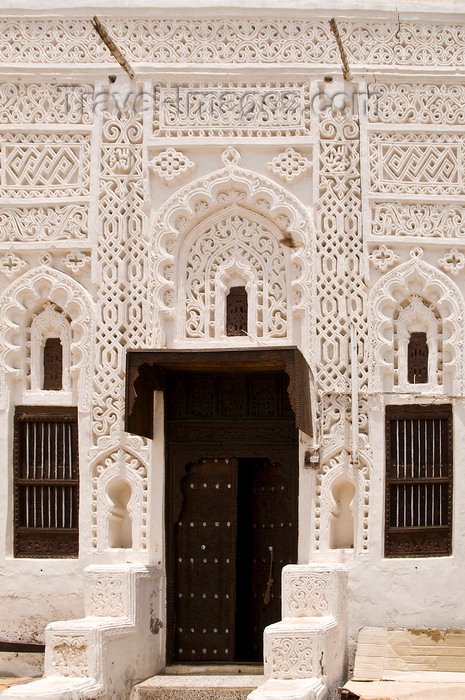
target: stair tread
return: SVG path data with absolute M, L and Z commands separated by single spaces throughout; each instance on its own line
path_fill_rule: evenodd
M 256 675 L 236 674 L 238 675 L 187 675 L 183 676 L 175 675 L 159 675 L 148 679 L 137 685 L 137 687 L 144 688 L 157 688 L 161 687 L 168 688 L 204 688 L 255 688 L 259 685 L 264 682 L 264 676 Z

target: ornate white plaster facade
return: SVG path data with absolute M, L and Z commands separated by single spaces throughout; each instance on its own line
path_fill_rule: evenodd
M 330 699 L 345 676 L 360 626 L 465 627 L 462 582 L 465 576 L 465 481 L 465 243 L 465 16 L 459 2 L 430 3 L 412 0 L 394 12 L 391 2 L 303 1 L 285 9 L 276 2 L 201 3 L 140 1 L 129 8 L 125 2 L 72 3 L 9 0 L 0 12 L 0 474 L 0 580 L 1 642 L 46 643 L 45 680 L 5 692 L 5 698 L 128 698 L 133 684 L 161 672 L 166 665 L 167 619 L 164 408 L 161 387 L 155 387 L 153 439 L 124 431 L 127 350 L 245 350 L 298 347 L 311 370 L 311 434 L 299 432 L 298 560 L 283 569 L 282 619 L 265 630 L 265 683 L 250 699 Z M 385 557 L 385 407 L 445 405 L 452 405 L 453 447 L 452 546 L 447 556 Z M 79 440 L 79 549 L 73 557 L 15 556 L 16 407 L 76 408 Z M 239 285 L 248 295 L 246 333 L 227 334 L 227 294 Z M 409 382 L 409 344 L 412 332 L 427 337 L 427 381 Z M 60 339 L 62 388 L 44 389 L 44 352 L 47 339 Z M 0 651 L 0 673 L 38 671 L 40 661 Z M 94 29 L 91 17 L 98 16 L 135 77 L 128 76 Z M 328 22 L 335 17 L 343 56 Z

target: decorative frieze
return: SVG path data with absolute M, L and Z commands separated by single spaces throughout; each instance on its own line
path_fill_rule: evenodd
M 456 84 L 451 85 L 417 84 L 413 83 L 389 84 L 376 82 L 368 85 L 368 93 L 373 96 L 368 101 L 368 118 L 370 122 L 403 124 L 410 123 L 460 125 L 465 125 L 465 113 L 463 107 L 465 100 L 465 86 Z
M 338 49 L 330 30 L 329 22 L 285 19 L 214 18 L 190 19 L 173 18 L 164 20 L 108 17 L 103 20 L 108 33 L 118 46 L 123 46 L 127 61 L 148 63 L 301 64 L 338 64 L 340 60 Z M 465 61 L 465 29 L 463 24 L 442 24 L 411 22 L 393 20 L 385 22 L 338 22 L 338 30 L 350 64 L 430 66 L 446 66 L 463 65 Z M 111 63 L 113 59 L 88 19 L 28 19 L 10 18 L 0 22 L 2 41 L 0 56 L 1 62 L 30 63 Z
M 20 198 L 41 197 L 58 197 L 84 195 L 89 195 L 90 141 L 90 136 L 81 134 L 58 134 L 4 133 L 0 139 L 1 149 L 1 169 L 0 196 Z
M 350 64 L 401 65 L 418 67 L 423 66 L 444 66 L 463 65 L 465 58 L 465 26 L 460 23 L 455 24 L 449 23 L 440 24 L 400 21 L 395 20 L 387 22 L 378 21 L 368 22 L 338 23 L 339 32 Z
M 281 137 L 310 135 L 310 99 L 308 83 L 225 83 L 220 85 L 202 84 L 193 84 L 185 86 L 162 86 L 155 89 L 153 135 L 159 137 L 226 136 Z
M 68 124 L 73 123 L 91 124 L 93 120 L 92 98 L 93 92 L 93 86 L 86 84 L 50 83 L 0 83 L 0 103 L 2 108 L 0 112 L 0 124 Z
M 85 240 L 87 236 L 88 215 L 87 206 L 70 204 L 66 205 L 35 207 L 17 207 L 0 210 L 0 241 L 9 241 L 13 242 L 20 241 L 77 240 Z
M 371 134 L 370 145 L 371 187 L 374 192 L 385 193 L 429 194 L 465 194 L 464 174 L 462 166 L 465 155 L 465 137 L 451 134 L 415 133 L 383 133 Z
M 377 237 L 388 236 L 412 236 L 438 238 L 444 238 L 465 237 L 465 208 L 454 204 L 405 204 L 388 202 L 390 203 L 373 203 L 372 208 L 372 235 Z

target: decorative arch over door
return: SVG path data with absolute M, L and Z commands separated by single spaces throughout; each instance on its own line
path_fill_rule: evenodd
M 314 226 L 310 213 L 289 191 L 262 175 L 239 167 L 240 155 L 235 149 L 227 148 L 223 155 L 224 168 L 192 182 L 171 196 L 156 215 L 151 240 L 151 257 L 153 261 L 150 296 L 153 319 L 152 347 L 219 346 L 234 346 L 248 340 L 249 345 L 257 338 L 268 344 L 299 342 L 305 354 L 309 353 L 314 321 L 312 311 L 315 282 L 314 260 L 315 250 Z M 230 287 L 236 284 L 245 285 L 250 299 L 249 314 L 251 337 L 226 337 L 224 301 Z

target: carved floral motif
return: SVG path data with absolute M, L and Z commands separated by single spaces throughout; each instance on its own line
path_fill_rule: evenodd
M 441 268 L 447 272 L 455 276 L 464 268 L 465 264 L 465 255 L 462 251 L 458 251 L 457 248 L 452 248 L 444 257 L 438 260 L 438 263 Z
M 89 676 L 89 667 L 87 655 L 87 637 L 84 635 L 54 635 L 51 640 L 51 664 L 57 674 L 62 676 L 85 677 Z
M 188 174 L 196 169 L 196 165 L 181 152 L 169 147 L 153 158 L 150 164 L 153 171 L 163 180 L 169 184 Z
M 301 176 L 312 167 L 312 162 L 301 154 L 291 147 L 284 152 L 277 156 L 271 161 L 267 163 L 267 167 L 269 170 L 283 179 L 287 182 L 291 182 Z
M 21 272 L 21 269 L 28 264 L 19 256 L 14 253 L 10 252 L 0 257 L 0 272 L 7 276 L 9 278 L 13 277 Z
M 382 244 L 371 253 L 370 258 L 371 262 L 376 268 L 382 272 L 384 272 L 389 269 L 393 265 L 398 262 L 400 258 L 390 249 L 386 245 Z
M 84 588 L 86 614 L 93 616 L 122 617 L 128 615 L 129 595 L 127 574 L 123 572 L 110 572 L 108 571 L 103 574 L 94 572 L 86 572 L 86 584 Z

